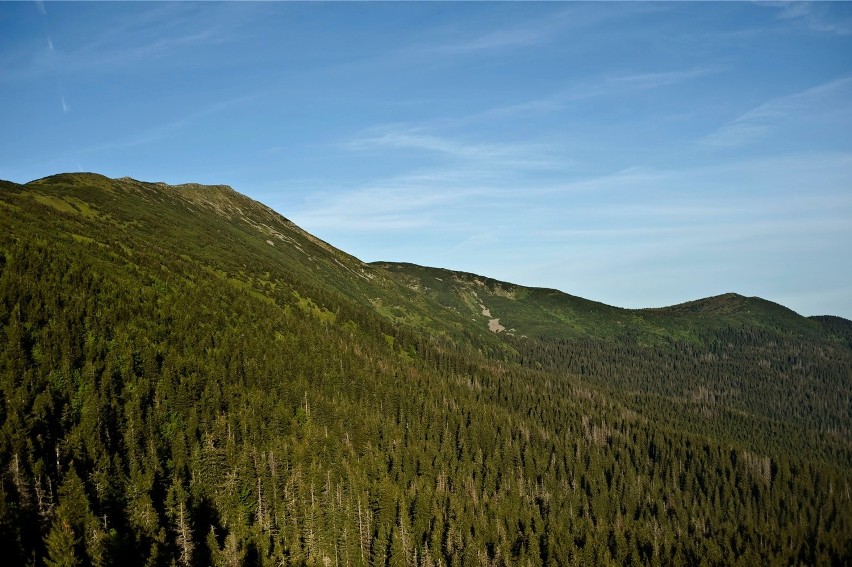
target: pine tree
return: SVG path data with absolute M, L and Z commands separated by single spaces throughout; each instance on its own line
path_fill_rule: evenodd
M 51 524 L 51 528 L 45 539 L 46 555 L 44 561 L 47 567 L 75 567 L 81 563 L 76 554 L 76 550 L 79 540 L 76 536 L 69 520 L 65 515 L 64 511 L 59 511 L 55 516 Z

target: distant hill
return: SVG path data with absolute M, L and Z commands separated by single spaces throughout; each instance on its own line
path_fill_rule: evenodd
M 526 287 L 468 273 L 389 262 L 367 264 L 304 231 L 281 215 L 225 186 L 171 185 L 75 172 L 22 184 L 0 181 L 0 520 L 0 546 L 9 565 L 461 565 L 848 564 L 852 559 L 852 322 L 838 317 L 804 317 L 766 300 L 729 294 L 659 309 L 621 309 L 551 290 Z
M 786 307 L 756 297 L 748 298 L 732 293 L 658 309 L 627 309 L 614 307 L 574 296 L 552 289 L 530 288 L 468 273 L 420 266 L 404 263 L 377 262 L 372 265 L 387 270 L 402 284 L 432 299 L 447 310 L 478 321 L 487 328 L 487 320 L 499 319 L 502 333 L 555 339 L 585 337 L 617 339 L 626 335 L 650 344 L 682 339 L 697 340 L 706 330 L 747 326 L 775 331 L 786 335 L 827 339 L 831 333 L 818 322 L 801 316 Z M 491 315 L 482 315 L 486 309 Z

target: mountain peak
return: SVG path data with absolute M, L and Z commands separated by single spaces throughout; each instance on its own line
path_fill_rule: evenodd
M 112 179 L 101 174 L 90 172 L 66 172 L 52 175 L 30 181 L 25 185 L 56 185 L 60 184 L 69 185 L 100 185 L 106 183 L 112 183 Z

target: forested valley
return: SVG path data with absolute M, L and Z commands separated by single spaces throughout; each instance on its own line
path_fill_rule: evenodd
M 668 310 L 622 311 L 565 297 L 515 291 L 459 273 L 436 275 L 410 266 L 367 265 L 308 234 L 273 211 L 223 186 L 173 186 L 86 174 L 62 174 L 22 185 L 0 181 L 0 486 L 0 545 L 7 565 L 387 565 L 848 565 L 852 559 L 852 322 L 836 317 L 804 318 L 768 302 L 723 297 Z M 555 319 L 522 333 L 509 325 L 571 308 L 573 327 Z M 487 302 L 509 331 L 490 332 L 477 302 Z

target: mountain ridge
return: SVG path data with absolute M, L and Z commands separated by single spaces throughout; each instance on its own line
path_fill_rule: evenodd
M 16 187 L 40 190 L 51 188 L 52 194 L 43 196 L 43 203 L 59 210 L 90 214 L 97 209 L 97 202 L 114 190 L 131 191 L 140 196 L 142 205 L 172 216 L 179 205 L 191 211 L 198 207 L 213 211 L 229 223 L 236 221 L 260 233 L 270 250 L 278 245 L 289 267 L 300 265 L 322 282 L 391 318 L 445 336 L 448 316 L 454 333 L 488 330 L 488 334 L 558 338 L 591 337 L 617 339 L 626 337 L 648 344 L 681 340 L 698 341 L 705 327 L 766 327 L 782 333 L 810 337 L 827 333 L 836 340 L 845 340 L 843 331 L 802 316 L 782 305 L 760 298 L 728 293 L 664 307 L 631 309 L 618 307 L 572 295 L 557 289 L 530 287 L 468 272 L 421 266 L 405 262 L 365 262 L 312 235 L 281 214 L 225 185 L 206 185 L 194 183 L 171 185 L 161 182 L 145 182 L 126 177 L 114 179 L 95 173 L 62 173 L 38 179 Z M 78 202 L 60 200 L 62 193 L 74 200 L 74 192 L 88 194 L 93 190 L 105 191 L 84 211 Z M 435 319 L 435 306 L 443 308 L 443 316 Z M 353 277 L 341 277 L 340 268 Z M 480 340 L 494 343 L 486 334 Z M 402 289 L 418 293 L 401 294 Z M 200 226 L 194 237 L 205 230 Z M 249 220 L 252 214 L 260 220 Z
M 746 325 L 769 326 L 776 330 L 804 336 L 818 334 L 823 330 L 820 325 L 782 305 L 757 297 L 746 297 L 732 292 L 664 307 L 631 309 L 618 307 L 568 294 L 556 289 L 528 287 L 462 271 L 420 266 L 412 263 L 383 261 L 371 263 L 391 272 L 405 285 L 433 295 L 446 308 L 459 311 L 466 305 L 470 314 L 475 315 L 476 308 L 483 303 L 461 297 L 466 293 L 488 293 L 490 304 L 486 307 L 496 318 L 499 313 L 502 324 L 519 329 L 518 333 L 557 338 L 584 336 L 615 337 L 633 329 L 644 340 L 653 341 L 696 337 L 696 330 L 688 322 L 689 317 L 712 318 L 717 325 Z M 525 301 L 530 305 L 525 313 L 513 307 Z
M 176 191 L 197 204 L 205 203 L 202 197 L 213 192 L 221 192 L 253 206 L 262 208 L 326 250 L 333 250 L 364 266 L 374 266 L 399 272 L 401 268 L 423 270 L 463 278 L 471 282 L 481 281 L 487 287 L 495 287 L 542 295 L 559 295 L 570 301 L 576 301 L 606 309 L 636 314 L 643 312 L 676 312 L 704 314 L 721 313 L 726 314 L 747 309 L 747 304 L 770 306 L 774 309 L 781 309 L 797 317 L 808 318 L 825 316 L 845 318 L 829 314 L 806 317 L 781 304 L 756 296 L 748 297 L 735 292 L 729 292 L 661 307 L 623 308 L 573 295 L 556 288 L 531 287 L 516 283 L 503 281 L 482 274 L 436 267 L 422 266 L 409 262 L 379 261 L 367 263 L 316 237 L 281 214 L 224 184 L 209 185 L 194 183 L 185 183 L 174 185 L 163 182 L 149 182 L 137 180 L 130 177 L 110 178 L 100 174 L 88 173 L 60 173 L 30 181 L 20 186 L 38 186 L 60 182 L 67 185 L 69 189 L 78 183 L 88 183 L 105 188 L 111 183 L 120 182 L 137 187 L 153 186 Z M 228 212 L 218 211 L 230 219 Z

